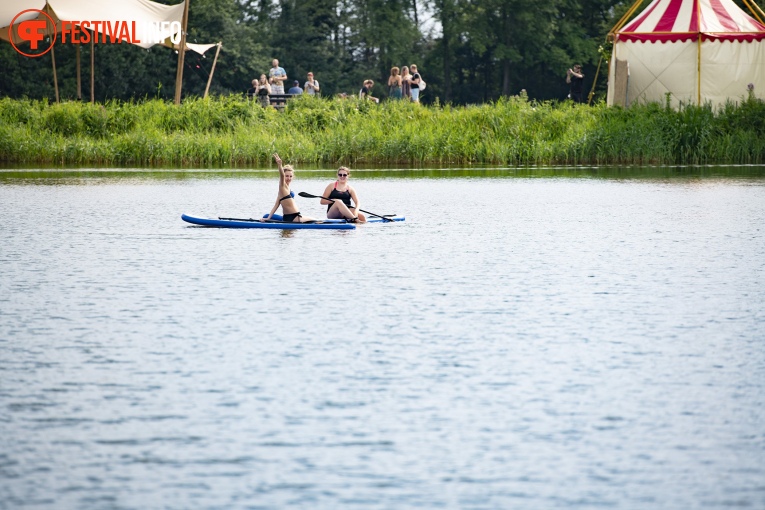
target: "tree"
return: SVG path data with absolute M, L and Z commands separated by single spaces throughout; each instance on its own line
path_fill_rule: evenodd
M 190 0 L 188 41 L 199 43 L 223 43 L 210 92 L 223 94 L 244 92 L 252 79 L 269 70 L 271 58 L 278 58 L 291 79 L 303 81 L 307 72 L 312 70 L 321 83 L 323 95 L 357 91 L 364 79 L 371 78 L 384 85 L 391 67 L 418 63 L 430 86 L 422 100 L 433 101 L 436 97 L 459 104 L 478 103 L 514 94 L 525 88 L 533 99 L 563 98 L 567 90 L 564 71 L 575 62 L 583 64 L 586 77 L 592 80 L 606 33 L 633 2 L 619 0 L 362 0 Z M 175 81 L 176 52 L 158 45 L 148 50 L 125 44 L 96 47 L 96 98 L 170 97 Z M 54 97 L 49 55 L 34 60 L 17 54 L 9 44 L 0 43 L 0 95 L 40 97 Z M 212 62 L 212 50 L 205 58 L 191 52 L 185 54 L 184 95 L 203 95 Z M 57 45 L 56 54 L 62 97 L 74 98 L 75 49 L 70 45 Z M 433 15 L 436 25 L 430 33 L 424 33 L 420 22 Z M 88 76 L 89 48 L 82 48 L 83 76 Z M 89 96 L 89 80 L 83 79 L 84 96 Z M 374 94 L 384 96 L 381 85 Z M 598 87 L 604 87 L 605 78 L 600 78 Z M 165 3 L 175 3 L 179 0 L 161 0 Z

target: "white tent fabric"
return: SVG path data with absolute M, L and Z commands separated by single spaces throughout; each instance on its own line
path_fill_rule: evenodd
M 181 26 L 185 6 L 183 1 L 175 5 L 167 5 L 145 0 L 0 0 L 0 38 L 7 41 L 11 36 L 15 45 L 24 42 L 18 38 L 18 32 L 8 26 L 15 20 L 16 24 L 31 19 L 49 20 L 45 14 L 26 13 L 18 18 L 19 13 L 28 9 L 35 9 L 43 11 L 49 15 L 56 24 L 56 30 L 59 35 L 63 26 L 62 22 L 69 22 L 78 25 L 85 21 L 109 22 L 113 25 L 125 23 L 132 29 L 135 24 L 135 31 L 131 35 L 140 42 L 130 42 L 146 49 L 158 43 L 173 48 L 179 48 Z M 186 42 L 185 49 L 194 51 L 203 55 L 207 50 L 221 44 L 196 44 Z M 100 38 L 101 42 L 110 39 L 107 28 L 101 28 L 98 32 L 105 35 Z M 214 71 L 215 61 L 208 82 L 208 90 Z M 92 30 L 96 28 L 92 23 L 88 28 Z M 49 27 L 48 33 L 53 33 L 53 27 Z M 56 84 L 56 98 L 58 101 L 58 90 Z M 112 35 L 118 37 L 116 31 Z M 129 42 L 122 40 L 120 44 Z M 93 75 L 91 67 L 91 80 Z
M 128 22 L 132 27 L 132 22 L 136 22 L 136 31 L 133 35 L 142 43 L 136 43 L 139 47 L 148 48 L 159 43 L 170 45 L 167 40 L 180 31 L 184 7 L 184 2 L 174 5 L 165 5 L 147 0 L 124 0 L 108 2 L 101 0 L 47 0 L 47 4 L 57 24 L 57 29 L 60 33 L 62 27 L 60 21 L 91 21 Z M 42 9 L 46 4 L 45 0 L 2 0 L 2 11 L 0 11 L 0 26 L 5 28 L 0 29 L 0 38 L 8 40 L 8 25 L 18 13 L 27 9 Z M 147 29 L 152 31 L 156 30 L 157 34 L 147 32 Z M 23 41 L 13 39 L 18 43 Z
M 738 101 L 749 95 L 748 84 L 754 84 L 754 96 L 765 99 L 765 26 L 745 13 L 730 0 L 654 0 L 637 17 L 615 33 L 614 46 L 609 73 L 608 105 L 614 104 L 616 93 L 614 76 L 616 59 L 629 62 L 629 74 L 627 92 L 627 104 L 653 101 L 664 103 L 668 93 L 671 105 L 709 103 L 716 107 L 729 100 Z
M 673 34 L 677 35 L 685 33 L 690 34 L 702 33 L 715 34 L 725 34 L 757 32 L 762 30 L 762 26 L 755 20 L 739 8 L 730 0 L 704 0 L 700 1 L 674 0 L 654 0 L 641 14 L 622 29 L 619 33 L 628 34 Z
M 178 29 L 180 29 L 184 7 L 183 1 L 176 5 L 165 5 L 145 0 L 132 0 L 116 2 L 105 2 L 101 0 L 47 0 L 50 6 L 60 20 L 88 20 L 121 21 L 136 22 L 136 37 L 142 42 L 136 45 L 144 48 L 148 48 L 156 44 L 155 40 L 164 40 L 175 34 L 179 30 L 171 31 L 169 25 L 162 26 L 162 22 L 172 23 L 177 22 Z M 161 37 L 154 39 L 146 31 L 153 23 L 161 33 Z
M 211 48 L 216 47 L 219 43 L 207 44 L 202 44 L 188 43 L 187 41 L 186 45 L 187 49 L 194 51 L 203 56 L 205 52 Z
M 2 0 L 0 3 L 0 27 L 8 27 L 17 15 L 21 12 L 27 9 L 34 9 L 41 10 L 45 5 L 45 0 Z M 26 20 L 33 19 L 36 15 L 33 13 L 28 13 L 16 19 L 17 23 Z

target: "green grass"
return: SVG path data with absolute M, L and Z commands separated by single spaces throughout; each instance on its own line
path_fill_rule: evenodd
M 16 165 L 90 165 L 120 167 L 241 167 L 268 166 L 275 151 L 291 162 L 317 164 L 450 165 L 454 164 L 535 165 L 710 164 L 765 163 L 765 102 L 754 98 L 728 104 L 716 111 L 706 106 L 687 106 L 675 111 L 658 104 L 636 105 L 627 109 L 548 102 L 538 103 L 515 97 L 479 106 L 424 106 L 402 102 L 387 102 L 379 105 L 354 99 L 321 99 L 306 97 L 292 100 L 284 112 L 264 108 L 233 96 L 203 99 L 189 99 L 179 106 L 158 100 L 96 104 L 73 102 L 54 104 L 43 101 L 0 99 L 0 163 Z

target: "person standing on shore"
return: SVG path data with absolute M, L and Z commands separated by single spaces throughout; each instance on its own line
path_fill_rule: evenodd
M 411 101 L 411 76 L 408 66 L 403 66 L 401 71 L 402 85 L 402 96 L 406 101 Z
M 313 96 L 318 96 L 320 92 L 320 86 L 318 81 L 314 78 L 314 74 L 311 72 L 307 72 L 307 80 L 304 85 L 304 90 L 306 94 Z
M 271 88 L 269 83 L 265 74 L 261 74 L 260 79 L 258 83 L 256 93 L 260 104 L 263 108 L 270 106 L 270 101 L 269 96 L 271 93 Z
M 272 59 L 272 67 L 269 72 L 269 81 L 271 85 L 271 94 L 284 94 L 284 87 L 283 83 L 287 80 L 287 74 L 285 70 L 279 66 L 279 61 L 276 59 Z
M 391 73 L 388 80 L 389 94 L 389 99 L 395 100 L 399 100 L 403 98 L 402 85 L 402 78 L 399 73 L 400 71 L 398 67 L 394 67 L 391 69 Z
M 412 64 L 410 67 L 412 75 L 411 82 L 411 96 L 413 102 L 419 102 L 419 96 L 420 90 L 419 86 L 421 78 L 420 74 L 418 72 L 416 64 Z
M 258 79 L 253 79 L 252 82 L 252 87 L 247 90 L 246 95 L 248 99 L 254 99 L 257 94 L 258 86 Z
M 580 103 L 584 103 L 583 89 L 584 91 L 583 83 L 584 75 L 581 71 L 581 65 L 577 64 L 573 66 L 573 69 L 567 69 L 567 74 L 566 83 L 570 84 L 569 98 L 575 102 Z

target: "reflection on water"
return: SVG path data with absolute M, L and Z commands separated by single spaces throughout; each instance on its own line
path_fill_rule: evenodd
M 360 225 L 354 232 L 199 229 L 180 221 L 182 211 L 207 216 L 251 217 L 268 211 L 277 191 L 274 172 L 0 171 L 0 508 L 597 508 L 765 508 L 765 314 L 765 179 L 762 166 L 700 169 L 496 169 L 410 172 L 405 179 L 374 171 L 355 171 L 352 177 L 366 209 L 407 215 L 407 223 Z M 293 190 L 319 193 L 334 175 L 298 170 Z M 302 213 L 318 217 L 325 211 L 317 200 L 298 199 Z
M 354 168 L 353 173 L 354 178 L 374 179 L 403 178 L 417 179 L 426 178 L 476 178 L 541 177 L 645 179 L 666 178 L 705 178 L 716 177 L 739 178 L 756 178 L 765 177 L 765 165 L 710 165 L 706 166 L 684 166 L 598 167 L 584 166 L 562 167 L 487 167 L 476 166 L 459 168 Z M 0 169 L 0 182 L 13 182 L 19 180 L 39 180 L 47 184 L 68 180 L 84 179 L 83 183 L 92 183 L 93 178 L 101 178 L 109 180 L 123 179 L 185 180 L 205 178 L 214 179 L 273 179 L 277 174 L 275 168 L 230 170 L 185 169 L 94 169 L 90 168 L 74 169 Z M 333 178 L 335 168 L 319 168 L 308 165 L 296 165 L 302 178 Z

